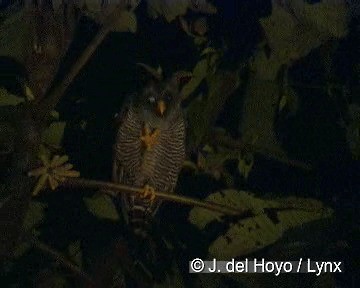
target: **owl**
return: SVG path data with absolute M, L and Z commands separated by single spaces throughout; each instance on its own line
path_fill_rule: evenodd
M 140 196 L 131 194 L 123 193 L 121 201 L 123 215 L 126 223 L 130 226 L 135 234 L 146 236 L 149 225 L 162 201 L 154 198 L 154 191 L 173 193 L 185 158 L 185 120 L 181 105 L 181 99 L 180 86 L 183 73 L 176 73 L 168 79 L 162 79 L 161 73 L 141 63 L 141 68 L 145 69 L 150 78 L 144 88 L 130 98 L 125 105 L 121 113 L 114 148 L 113 178 L 114 182 L 144 189 L 144 193 Z

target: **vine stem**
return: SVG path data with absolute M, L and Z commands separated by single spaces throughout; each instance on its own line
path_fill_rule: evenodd
M 62 186 L 67 187 L 74 187 L 94 189 L 99 189 L 103 193 L 116 197 L 121 193 L 138 194 L 143 193 L 144 190 L 141 188 L 137 188 L 125 185 L 93 180 L 86 179 L 80 178 L 68 178 L 66 181 L 61 183 Z M 159 199 L 171 202 L 179 203 L 190 206 L 196 206 L 217 212 L 228 215 L 239 216 L 247 212 L 249 210 L 241 209 L 237 209 L 227 206 L 208 201 L 202 201 L 194 198 L 173 194 L 155 191 L 155 196 Z

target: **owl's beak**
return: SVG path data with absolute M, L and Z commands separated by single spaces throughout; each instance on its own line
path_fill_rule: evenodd
M 163 100 L 159 100 L 161 101 L 158 101 L 156 111 L 160 116 L 163 116 L 166 109 L 166 105 L 164 101 Z

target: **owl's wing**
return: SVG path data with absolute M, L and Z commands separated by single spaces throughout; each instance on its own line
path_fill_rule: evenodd
M 167 130 L 161 138 L 161 153 L 157 157 L 157 168 L 155 172 L 155 177 L 154 181 L 158 187 L 156 187 L 160 192 L 174 193 L 178 178 L 178 176 L 182 168 L 185 158 L 186 153 L 185 148 L 185 138 L 186 140 L 185 131 L 185 121 L 183 116 L 182 111 L 178 111 L 177 117 L 173 118 Z
M 176 176 L 174 180 L 173 178 L 172 185 L 173 185 L 172 189 L 173 193 L 177 184 L 179 174 L 182 169 L 187 153 L 187 148 L 186 144 L 187 134 L 186 136 L 187 131 L 186 127 L 187 123 L 183 110 L 179 111 L 180 115 L 178 120 L 175 125 L 176 129 L 173 129 L 173 134 L 174 132 L 173 138 L 176 142 L 175 146 L 177 151 L 173 157 L 177 167 Z
M 113 162 L 112 177 L 112 181 L 116 183 L 123 183 L 124 181 L 124 171 L 122 166 L 119 160 L 116 144 L 113 147 Z M 117 133 L 118 134 L 119 129 L 126 119 L 127 118 L 127 114 L 129 111 L 131 103 L 130 100 L 126 99 L 121 110 L 118 114 L 115 115 L 115 125 Z M 116 135 L 117 139 L 118 135 Z
M 134 96 L 134 94 L 129 94 L 128 96 L 127 94 L 122 105 L 121 111 L 114 115 L 114 125 L 117 132 L 119 128 L 124 122 L 131 107 L 132 107 L 132 103 Z
M 130 185 L 134 185 L 133 180 L 129 172 L 130 170 L 134 170 L 139 164 L 141 157 L 139 132 L 141 128 L 140 123 L 137 118 L 132 101 L 133 95 L 129 95 L 124 101 L 125 101 L 121 110 L 116 116 L 116 138 L 113 148 L 113 165 L 112 182 Z M 137 146 L 137 150 L 133 148 Z
M 125 103 L 122 110 L 117 116 L 118 126 L 115 144 L 113 150 L 114 150 L 113 165 L 112 180 L 113 182 L 131 186 L 138 186 L 136 181 L 141 177 L 141 172 L 139 175 L 139 171 L 141 164 L 142 156 L 140 135 L 142 127 L 142 122 L 138 114 L 137 110 L 133 105 L 131 100 Z M 122 210 L 125 222 L 129 223 L 129 213 L 133 210 L 134 204 L 134 195 L 130 195 L 125 193 L 121 193 Z

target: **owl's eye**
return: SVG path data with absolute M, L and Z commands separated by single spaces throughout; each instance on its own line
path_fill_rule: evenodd
M 155 104 L 155 97 L 154 96 L 150 96 L 148 99 L 149 103 L 153 104 L 154 102 Z

